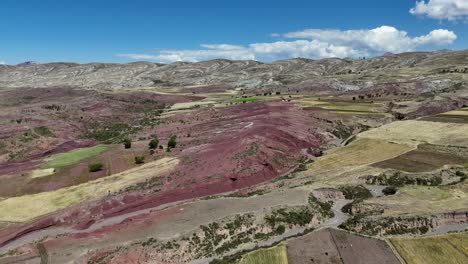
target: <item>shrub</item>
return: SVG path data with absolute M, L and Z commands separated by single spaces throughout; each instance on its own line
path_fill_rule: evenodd
M 101 171 L 103 167 L 103 164 L 99 162 L 91 164 L 89 164 L 89 172 L 94 172 Z
M 156 138 L 154 139 L 152 139 L 149 143 L 149 148 L 151 149 L 155 149 L 157 148 L 159 144 L 159 140 Z
M 163 149 L 164 148 L 163 145 L 159 145 L 159 149 Z
M 361 185 L 356 185 L 358 186 L 344 186 L 339 188 L 340 192 L 341 190 L 346 199 L 353 200 L 359 200 L 366 199 L 372 197 L 371 193 L 368 189 Z
M 135 160 L 135 164 L 140 164 L 144 163 L 145 157 L 141 156 L 135 156 L 134 159 Z
M 456 173 L 456 176 L 463 177 L 467 175 L 463 172 L 461 171 L 460 171 L 456 171 L 455 175 Z
M 283 225 L 279 225 L 276 229 L 276 231 L 275 229 L 276 234 L 280 235 L 284 233 L 285 231 L 285 226 Z
M 132 143 L 130 139 L 129 138 L 125 138 L 123 141 L 123 142 L 125 149 L 127 149 L 131 148 Z
M 176 135 L 174 135 L 170 137 L 168 143 L 168 147 L 173 148 L 175 148 L 177 144 L 176 139 L 177 138 Z
M 399 189 L 393 186 L 389 186 L 385 188 L 382 191 L 384 195 L 394 195 L 398 190 Z

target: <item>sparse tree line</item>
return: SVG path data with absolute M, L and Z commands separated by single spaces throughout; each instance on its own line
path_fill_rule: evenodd
M 153 138 L 149 141 L 148 146 L 150 155 L 153 155 L 158 148 L 162 150 L 164 149 L 164 147 L 160 142 L 157 136 L 153 134 Z M 168 141 L 166 149 L 167 152 L 171 152 L 171 149 L 176 148 L 177 144 L 177 135 L 173 135 L 168 138 Z M 97 172 L 102 170 L 104 166 L 101 162 L 95 162 L 88 165 L 89 172 Z M 132 140 L 127 137 L 122 140 L 122 143 L 124 147 L 124 149 L 128 149 L 132 148 Z M 135 156 L 134 159 L 134 163 L 137 164 L 142 164 L 146 161 L 144 156 Z
M 457 69 L 443 69 L 438 72 L 443 74 L 447 73 L 468 73 L 468 68 L 463 68 L 465 69 L 459 68 Z

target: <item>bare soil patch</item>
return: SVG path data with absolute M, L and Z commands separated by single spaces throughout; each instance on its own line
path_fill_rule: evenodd
M 385 241 L 365 237 L 352 234 L 344 231 L 333 229 L 323 229 L 289 241 L 287 242 L 288 260 L 290 264 L 329 263 L 382 263 L 395 264 L 400 263 Z

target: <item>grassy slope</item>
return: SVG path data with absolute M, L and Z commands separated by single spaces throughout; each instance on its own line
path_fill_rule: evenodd
M 40 168 L 44 169 L 55 168 L 59 168 L 71 165 L 87 159 L 89 159 L 109 150 L 115 146 L 109 145 L 99 145 L 93 147 L 76 149 L 68 152 L 54 155 L 47 160 L 47 164 L 46 164 Z
M 98 198 L 119 190 L 135 183 L 143 181 L 148 178 L 157 176 L 167 172 L 172 169 L 178 164 L 178 160 L 174 158 L 164 158 L 120 173 L 78 185 L 64 188 L 53 191 L 21 196 L 0 200 L 0 221 L 22 222 L 30 220 L 36 217 L 56 211 L 78 203 L 83 201 L 87 201 Z
M 408 264 L 424 263 L 429 264 L 436 264 L 443 263 L 447 264 L 454 263 L 468 263 L 468 233 L 462 233 L 458 234 L 451 234 L 440 236 L 417 238 L 396 238 L 390 240 L 395 248 Z
M 260 249 L 250 253 L 244 256 L 241 260 L 239 264 L 262 264 L 266 263 L 271 264 L 288 264 L 286 245 L 283 243 L 274 247 L 266 249 Z

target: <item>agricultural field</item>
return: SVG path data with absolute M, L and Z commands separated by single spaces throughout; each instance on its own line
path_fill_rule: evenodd
M 278 264 L 288 264 L 288 259 L 287 252 L 285 244 L 280 244 L 274 247 L 266 249 L 261 249 L 245 255 L 240 261 L 239 264 L 261 264 L 265 263 Z
M 468 205 L 468 186 L 466 182 L 445 186 L 415 186 L 411 185 L 400 188 L 397 194 L 390 196 L 372 198 L 364 202 L 364 204 L 378 204 L 385 207 L 384 215 L 391 215 L 393 216 L 410 212 L 414 214 L 426 215 L 440 213 L 465 210 Z
M 392 244 L 407 264 L 425 263 L 430 264 L 441 263 L 460 264 L 468 262 L 468 233 L 464 233 L 457 233 L 437 236 L 416 238 L 394 238 L 390 239 L 391 244 Z
M 313 231 L 300 237 L 288 239 L 276 246 L 269 248 L 255 250 L 242 256 L 239 261 L 232 261 L 232 263 L 246 264 L 251 263 L 284 263 L 295 264 L 318 263 L 375 263 L 376 258 L 381 263 L 400 263 L 398 259 L 384 240 L 368 238 L 341 231 L 334 229 L 320 229 L 322 230 Z
M 54 155 L 44 161 L 48 162 L 40 168 L 43 169 L 51 169 L 49 168 L 57 169 L 71 165 L 79 162 L 84 160 L 93 158 L 100 154 L 110 150 L 113 147 L 109 145 L 100 145 L 94 147 L 78 149 L 65 153 Z

